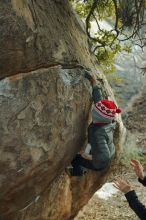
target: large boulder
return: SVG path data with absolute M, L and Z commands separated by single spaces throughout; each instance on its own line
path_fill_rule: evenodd
M 82 206 L 86 204 L 93 194 L 106 180 L 112 169 L 101 172 L 89 172 L 83 177 L 77 178 L 75 177 L 69 178 L 63 169 L 70 163 L 74 156 L 84 144 L 86 140 L 86 134 L 91 104 L 91 90 L 90 85 L 84 77 L 84 70 L 77 67 L 79 64 L 91 68 L 92 72 L 97 72 L 99 76 L 104 78 L 106 90 L 112 98 L 112 92 L 104 76 L 97 70 L 95 58 L 89 49 L 88 42 L 82 23 L 77 17 L 67 0 L 45 0 L 41 1 L 25 0 L 0 0 L 0 31 L 1 35 L 0 40 L 0 96 L 0 217 L 4 220 L 58 220 L 72 219 L 77 213 Z M 119 116 L 117 120 L 117 127 L 114 140 L 116 145 L 117 159 L 120 148 L 123 135 L 123 125 Z

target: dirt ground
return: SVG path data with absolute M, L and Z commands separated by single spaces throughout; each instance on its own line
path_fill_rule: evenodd
M 138 220 L 138 218 L 135 214 L 130 208 L 126 200 L 124 195 L 120 192 L 119 191 L 106 200 L 105 199 L 97 198 L 99 197 L 95 194 L 84 208 L 79 212 L 77 218 L 76 216 L 75 220 Z M 131 176 L 129 179 L 133 186 L 133 189 L 135 189 L 140 201 L 144 204 L 146 204 L 146 189 L 137 181 L 135 176 Z

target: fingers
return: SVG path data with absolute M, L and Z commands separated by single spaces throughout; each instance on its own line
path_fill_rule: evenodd
M 140 172 L 144 169 L 143 168 L 141 164 L 138 160 L 131 160 L 131 162 L 130 163 L 133 168 L 135 172 Z
M 120 184 L 121 178 L 117 178 L 117 179 L 113 181 L 113 186 L 119 190 L 120 190 Z
M 116 184 L 119 188 L 119 186 L 125 186 L 123 185 L 127 186 L 125 185 L 130 185 L 129 181 L 124 179 L 120 177 L 117 178 L 117 179 L 113 181 L 115 185 Z
M 137 166 L 141 165 L 139 161 L 137 160 L 132 159 L 130 164 L 133 166 Z
M 77 153 L 80 154 L 84 153 L 84 150 L 82 149 Z
M 139 161 L 135 159 L 131 159 L 132 162 L 137 163 L 141 163 Z
M 130 182 L 127 180 L 124 181 L 128 184 L 126 185 L 130 185 Z
M 119 187 L 120 185 L 127 184 L 128 180 L 127 182 L 122 178 L 118 177 L 114 182 L 114 184 L 117 184 L 115 185 Z
M 131 160 L 131 163 L 130 163 L 135 171 L 142 171 L 143 170 L 143 166 L 141 164 L 138 160 Z
M 113 185 L 113 186 L 119 190 L 120 190 L 118 184 L 114 182 Z

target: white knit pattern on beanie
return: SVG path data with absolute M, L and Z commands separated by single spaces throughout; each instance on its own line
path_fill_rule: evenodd
M 91 113 L 92 117 L 93 124 L 94 123 L 111 123 L 113 119 L 114 118 L 106 118 L 97 112 L 93 106 Z
M 101 115 L 106 118 L 113 119 L 114 118 L 116 113 L 116 109 L 110 109 L 108 108 L 104 105 L 103 105 L 101 101 L 97 102 L 93 107 L 93 109 Z

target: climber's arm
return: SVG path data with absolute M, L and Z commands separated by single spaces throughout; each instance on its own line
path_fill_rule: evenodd
M 92 98 L 94 102 L 95 103 L 105 98 L 103 96 L 102 88 L 101 84 L 99 80 L 97 80 L 97 78 L 95 74 L 93 75 L 89 75 L 91 74 L 87 71 L 85 71 L 85 78 L 89 80 L 93 89 L 92 94 Z
M 92 87 L 93 87 L 93 88 L 99 84 L 99 82 L 97 80 L 95 75 L 94 74 L 91 78 L 90 82 Z
M 100 84 L 96 84 L 93 88 L 92 94 L 92 98 L 94 102 L 95 103 L 99 101 L 104 99 L 102 92 L 101 86 L 98 85 Z
M 91 149 L 91 145 L 88 143 L 83 151 L 80 153 L 83 158 L 88 160 L 92 160 Z

